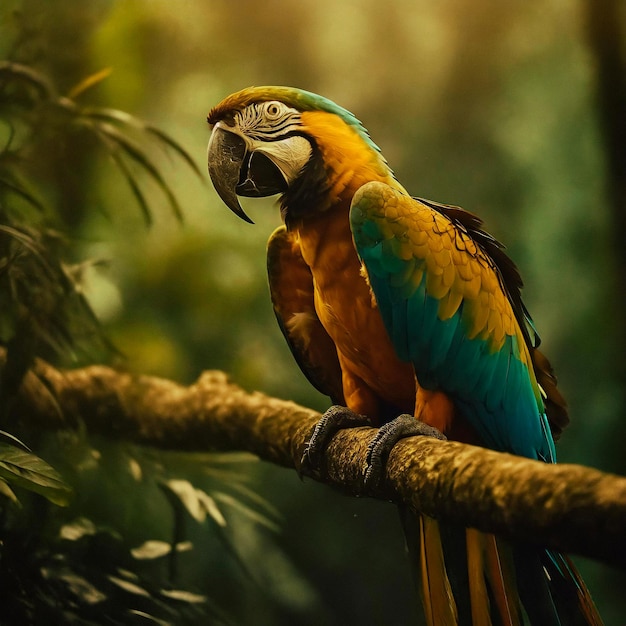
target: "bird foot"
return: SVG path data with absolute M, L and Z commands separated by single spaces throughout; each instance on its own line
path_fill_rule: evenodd
M 318 475 L 324 451 L 331 439 L 339 430 L 361 426 L 372 426 L 367 416 L 360 415 L 345 407 L 338 405 L 332 405 L 324 414 L 315 426 L 307 443 L 301 460 L 299 472 L 300 476 L 306 475 L 313 476 Z
M 377 433 L 368 446 L 364 475 L 364 486 L 369 489 L 374 489 L 380 486 L 384 478 L 386 462 L 392 449 L 398 441 L 404 438 L 415 436 L 427 436 L 442 440 L 447 439 L 443 433 L 408 414 L 402 414 L 379 428 Z M 358 414 L 346 407 L 335 405 L 327 410 L 314 428 L 305 448 L 300 464 L 299 476 L 319 476 L 324 451 L 332 438 L 339 430 L 364 426 L 371 426 L 371 422 L 366 416 Z
M 378 432 L 368 447 L 365 470 L 364 484 L 366 488 L 373 489 L 380 486 L 385 476 L 385 471 L 387 460 L 392 449 L 398 441 L 404 438 L 415 436 L 427 436 L 442 440 L 447 439 L 443 433 L 410 415 L 402 414 L 379 428 Z

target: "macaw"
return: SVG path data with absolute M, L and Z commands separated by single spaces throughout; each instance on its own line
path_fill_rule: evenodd
M 271 297 L 278 322 L 299 365 L 312 384 L 345 410 L 331 407 L 312 435 L 309 452 L 322 448 L 333 428 L 358 422 L 361 415 L 381 429 L 373 448 L 388 449 L 402 436 L 425 433 L 555 463 L 554 439 L 568 423 L 567 409 L 548 359 L 538 350 L 539 339 L 520 295 L 521 277 L 501 245 L 481 228 L 481 220 L 463 209 L 409 196 L 362 124 L 353 114 L 324 97 L 295 88 L 267 86 L 246 88 L 225 98 L 207 115 L 212 131 L 208 149 L 208 171 L 219 196 L 236 215 L 251 223 L 237 197 L 263 197 L 278 194 L 283 224 L 270 236 L 267 260 Z M 423 601 L 427 623 L 436 626 L 458 624 L 535 624 L 541 626 L 602 623 L 584 584 L 567 556 L 527 546 L 509 546 L 499 537 L 440 523 L 422 515 L 418 521 Z

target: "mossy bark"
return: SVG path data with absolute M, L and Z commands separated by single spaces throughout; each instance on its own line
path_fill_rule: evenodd
M 361 427 L 339 432 L 330 443 L 317 479 L 352 495 L 370 496 L 408 504 L 412 508 L 434 517 L 460 523 L 520 540 L 590 557 L 626 568 L 626 479 L 581 466 L 568 464 L 551 465 L 460 443 L 419 437 L 402 440 L 394 447 L 388 459 L 386 481 L 376 492 L 367 491 L 362 483 L 368 445 L 376 433 L 374 428 Z M 13 408 L 21 418 L 46 429 L 75 428 L 84 423 L 88 431 L 144 445 L 185 451 L 246 450 L 265 460 L 299 470 L 304 447 L 320 413 L 258 392 L 248 393 L 230 381 L 223 372 L 208 371 L 188 388 L 165 379 L 134 375 L 99 366 L 62 372 L 39 360 L 24 381 Z

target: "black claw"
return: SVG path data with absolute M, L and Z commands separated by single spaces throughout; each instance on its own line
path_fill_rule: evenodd
M 301 476 L 306 475 L 318 475 L 324 451 L 330 440 L 339 430 L 361 426 L 371 425 L 367 417 L 355 413 L 346 407 L 333 404 L 323 415 L 312 431 L 311 437 L 307 443 L 301 460 L 299 472 Z
M 413 436 L 429 436 L 442 440 L 446 440 L 445 435 L 438 430 L 409 415 L 403 414 L 382 426 L 368 447 L 364 481 L 364 485 L 368 488 L 376 488 L 381 484 L 385 474 L 385 466 L 389 455 L 392 449 L 399 440 Z

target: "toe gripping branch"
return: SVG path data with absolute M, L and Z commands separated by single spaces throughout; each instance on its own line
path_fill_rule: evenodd
M 369 444 L 367 452 L 364 484 L 366 488 L 373 489 L 381 485 L 385 477 L 386 465 L 390 452 L 397 442 L 402 439 L 414 436 L 427 436 L 442 440 L 447 439 L 443 433 L 408 414 L 402 414 L 380 427 L 376 435 Z
M 318 476 L 326 447 L 334 435 L 342 429 L 364 426 L 372 426 L 367 416 L 360 415 L 343 406 L 333 404 L 323 415 L 314 428 L 310 438 L 306 445 L 301 461 L 300 470 L 300 475 Z
M 442 440 L 447 439 L 441 432 L 410 415 L 403 414 L 385 424 L 380 428 L 368 447 L 364 475 L 364 486 L 369 489 L 374 489 L 380 486 L 385 476 L 386 463 L 392 449 L 398 441 L 404 438 L 415 436 L 427 436 Z M 361 426 L 371 426 L 370 420 L 365 416 L 357 414 L 346 407 L 335 405 L 328 409 L 314 428 L 311 436 L 306 446 L 301 462 L 300 475 L 319 476 L 324 451 L 329 442 L 338 431 L 347 428 L 353 428 Z

